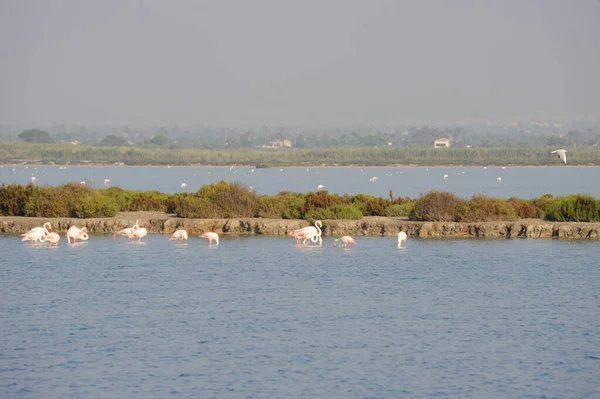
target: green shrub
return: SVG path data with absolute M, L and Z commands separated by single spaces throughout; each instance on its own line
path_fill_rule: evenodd
M 409 216 L 411 211 L 414 209 L 415 203 L 413 202 L 405 202 L 401 204 L 396 204 L 388 206 L 385 210 L 385 216 L 390 217 L 405 217 Z
M 536 208 L 538 212 L 539 217 L 544 217 L 545 213 L 549 205 L 554 202 L 554 196 L 551 194 L 545 194 L 538 198 L 532 199 L 531 202 Z
M 597 200 L 588 195 L 577 194 L 575 195 L 569 195 L 555 198 L 553 202 L 548 205 L 544 217 L 546 220 L 557 221 L 585 222 L 600 221 L 600 207 Z
M 350 203 L 355 207 L 361 211 L 363 215 L 368 216 L 385 216 L 386 212 L 386 208 L 390 205 L 390 201 L 382 198 L 375 197 L 370 195 L 362 194 L 356 194 L 350 198 Z
M 360 210 L 351 205 L 335 205 L 327 208 L 315 209 L 308 212 L 305 219 L 312 223 L 317 220 L 336 219 L 341 219 L 356 220 L 361 219 L 363 215 Z
M 302 210 L 302 214 L 306 215 L 312 210 L 322 209 L 330 207 L 330 206 L 344 204 L 345 202 L 343 198 L 336 194 L 329 194 L 326 189 L 322 191 L 314 192 L 307 193 L 304 197 L 305 201 Z
M 226 218 L 243 217 L 254 217 L 258 206 L 258 197 L 254 192 L 249 190 L 246 186 L 238 182 L 230 183 L 223 181 L 216 183 L 202 186 L 197 194 L 199 198 L 204 198 L 214 204 L 220 212 L 221 216 Z
M 32 184 L 30 184 L 25 187 L 21 185 L 10 184 L 0 186 L 0 214 L 8 216 L 25 216 L 25 209 L 28 199 L 37 188 Z
M 533 201 L 529 200 L 525 200 L 513 197 L 512 197 L 507 200 L 509 204 L 514 210 L 518 218 L 526 219 L 531 218 L 542 218 L 543 211 L 539 208 L 534 205 Z
M 111 217 L 115 216 L 119 211 L 119 205 L 115 199 L 107 196 L 103 196 L 97 193 L 93 195 L 85 197 L 75 205 L 74 210 L 75 216 L 79 218 L 88 218 Z
M 464 205 L 464 200 L 452 193 L 436 191 L 431 191 L 416 200 L 413 208 L 409 215 L 409 220 L 424 221 L 446 221 L 444 222 L 454 221 L 458 210 Z
M 513 221 L 519 218 L 510 203 L 503 199 L 497 198 L 493 198 L 483 195 L 476 195 L 464 203 L 463 206 L 458 209 L 455 219 L 460 222 L 474 222 L 497 221 Z
M 302 214 L 302 209 L 304 202 L 304 197 L 300 194 L 287 192 L 283 192 L 273 196 L 263 195 L 258 198 L 258 203 L 257 216 L 265 218 L 301 219 Z
M 181 198 L 181 199 L 176 206 L 175 212 L 178 217 L 187 218 L 220 218 L 221 216 L 218 208 L 207 199 L 196 196 Z

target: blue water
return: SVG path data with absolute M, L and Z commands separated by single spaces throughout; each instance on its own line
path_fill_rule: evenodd
M 32 177 L 36 177 L 38 185 L 58 185 L 73 181 L 85 181 L 90 187 L 104 187 L 104 179 L 110 179 L 109 186 L 118 186 L 126 189 L 143 190 L 157 190 L 167 193 L 187 191 L 196 191 L 203 185 L 217 182 L 221 180 L 238 181 L 252 187 L 260 194 L 275 194 L 282 191 L 309 192 L 316 191 L 318 185 L 324 185 L 329 192 L 341 194 L 365 193 L 387 198 L 391 189 L 394 196 L 407 196 L 415 198 L 421 194 L 433 190 L 451 191 L 464 198 L 483 193 L 491 196 L 507 198 L 514 196 L 521 198 L 535 198 L 547 193 L 558 195 L 585 193 L 600 197 L 600 167 L 583 167 L 505 168 L 496 167 L 452 168 L 281 168 L 256 169 L 247 168 L 127 167 L 68 167 L 64 169 L 57 167 L 41 167 L 5 166 L 0 169 L 0 184 L 11 183 L 27 184 Z M 378 177 L 376 182 L 370 182 L 372 177 Z M 181 183 L 187 183 L 187 188 L 181 188 Z
M 408 248 L 397 249 L 395 238 L 357 237 L 357 248 L 346 250 L 332 248 L 332 238 L 325 238 L 324 247 L 308 248 L 296 247 L 291 238 L 222 237 L 220 247 L 208 247 L 206 241 L 193 236 L 186 245 L 167 241 L 167 236 L 149 235 L 144 245 L 115 242 L 108 236 L 92 236 L 87 244 L 69 247 L 63 240 L 56 249 L 21 244 L 18 236 L 0 236 L 0 397 L 13 398 L 384 398 L 596 398 L 600 397 L 600 243 L 588 241 L 569 242 L 552 240 L 409 240 Z

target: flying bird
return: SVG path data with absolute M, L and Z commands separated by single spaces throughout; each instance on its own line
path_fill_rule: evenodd
M 557 154 L 558 158 L 562 160 L 565 164 L 567 163 L 566 156 L 567 151 L 563 149 L 560 149 L 553 151 L 550 153 Z

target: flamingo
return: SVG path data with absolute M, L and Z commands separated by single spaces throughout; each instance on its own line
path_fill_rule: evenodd
M 371 179 L 370 177 L 370 182 L 375 182 L 379 179 L 375 176 L 374 175 Z
M 57 246 L 59 241 L 60 241 L 60 235 L 57 233 L 53 232 L 49 232 L 47 235 L 43 236 L 40 240 L 42 242 L 46 242 L 46 241 L 50 243 L 50 246 Z
M 557 150 L 550 152 L 553 153 L 557 154 L 558 158 L 562 160 L 565 164 L 567 163 L 566 156 L 567 150 L 561 149 Z
M 86 185 L 86 181 L 84 180 L 83 180 L 79 182 L 80 185 L 85 186 Z
M 52 231 L 52 227 L 50 222 L 45 222 L 47 223 L 44 223 L 43 227 L 35 227 L 21 235 L 24 236 L 31 234 L 40 236 L 41 237 L 48 234 L 50 229 Z M 21 241 L 26 241 L 30 239 L 24 239 Z
M 216 233 L 212 232 L 208 232 L 206 233 L 205 233 L 200 236 L 201 238 L 205 238 L 209 240 L 209 245 L 212 245 L 213 240 L 215 243 L 215 245 L 219 245 L 219 235 Z
M 297 245 L 300 241 L 301 238 L 306 246 L 308 240 L 314 243 L 319 243 L 319 245 L 322 245 L 322 237 L 321 239 L 322 232 L 321 230 L 322 226 L 322 222 L 319 220 L 315 221 L 315 226 L 308 226 L 301 229 L 293 230 L 295 231 L 290 232 L 290 235 L 296 238 Z
M 178 242 L 180 245 L 182 240 L 187 240 L 188 238 L 188 233 L 184 230 L 178 230 L 174 232 L 169 239 L 169 241 L 174 240 L 178 240 Z
M 111 180 L 107 178 L 105 179 L 104 180 L 104 186 L 107 187 L 108 185 L 111 181 Z
M 317 187 L 317 190 L 321 190 L 325 189 L 325 186 L 321 184 L 320 183 Z
M 89 239 L 88 231 L 86 227 L 81 228 L 81 229 L 74 225 L 69 228 L 66 234 L 66 237 L 68 240 L 69 245 L 71 243 L 71 239 L 72 237 L 74 243 L 79 239 L 84 241 Z
M 34 176 L 30 178 L 31 183 L 35 183 L 38 179 Z
M 44 232 L 42 232 L 30 230 L 29 232 L 20 235 L 24 238 L 22 238 L 22 241 L 31 241 L 34 243 L 37 241 L 43 242 L 43 237 L 47 234 Z
M 335 248 L 338 241 L 341 243 L 340 246 L 341 248 L 345 248 L 349 246 L 351 244 L 356 244 L 356 242 L 352 237 L 348 236 L 344 236 L 340 238 L 339 238 L 334 241 L 333 245 Z
M 402 248 L 407 246 L 407 234 L 404 232 L 402 231 L 398 233 L 398 248 Z
M 444 177 L 444 179 L 448 179 L 448 174 L 445 174 Z
M 127 237 L 128 237 L 129 241 L 131 238 L 130 236 L 139 228 L 138 220 L 136 220 L 136 222 L 134 226 L 130 228 L 126 228 L 119 231 L 114 232 L 114 241 L 116 241 L 116 235 L 121 235 Z
M 181 188 L 186 188 L 188 186 L 187 183 L 182 183 L 181 186 Z
M 129 239 L 136 238 L 138 238 L 138 242 L 141 242 L 142 238 L 148 234 L 148 232 L 146 228 L 142 227 L 137 227 L 128 237 Z
M 497 181 L 500 182 L 502 182 L 502 178 L 501 177 L 497 177 Z

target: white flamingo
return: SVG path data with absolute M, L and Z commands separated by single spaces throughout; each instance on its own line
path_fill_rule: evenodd
M 53 232 L 49 232 L 47 235 L 43 236 L 40 240 L 42 242 L 49 242 L 51 247 L 52 246 L 57 246 L 59 241 L 60 241 L 60 235 L 57 233 Z
M 43 227 L 35 227 L 26 232 L 27 233 L 22 234 L 23 237 L 29 236 L 34 237 L 38 237 L 35 241 L 39 240 L 39 239 L 50 232 L 48 231 L 53 229 L 50 222 L 47 222 L 43 224 Z M 32 239 L 29 238 L 27 239 L 22 239 L 22 241 L 27 241 Z
M 132 227 L 123 229 L 119 231 L 115 231 L 114 234 L 114 241 L 116 241 L 116 235 L 119 235 L 124 236 L 128 238 L 128 240 L 132 240 L 130 236 L 134 233 L 135 229 L 136 231 L 139 227 L 139 222 L 137 219 L 136 222 L 134 226 Z
M 295 237 L 297 244 L 299 244 L 301 239 L 304 245 L 308 244 L 308 240 L 314 243 L 322 244 L 322 237 L 321 239 L 322 232 L 321 230 L 322 226 L 322 222 L 319 220 L 315 221 L 315 226 L 309 226 L 299 229 L 293 231 L 289 233 L 291 236 Z
M 404 232 L 402 231 L 398 233 L 398 248 L 402 248 L 407 246 L 407 234 Z
M 139 243 L 140 241 L 141 243 L 142 238 L 146 236 L 148 233 L 147 229 L 143 227 L 139 227 L 132 231 L 134 232 L 127 237 L 130 239 L 137 238 Z
M 174 240 L 178 240 L 178 242 L 180 245 L 182 240 L 187 240 L 188 238 L 188 233 L 184 230 L 178 230 L 174 232 L 169 239 L 169 241 Z
M 562 149 L 558 149 L 558 150 L 553 151 L 550 153 L 557 154 L 558 158 L 561 159 L 566 165 L 567 161 L 566 156 L 567 150 Z
M 209 246 L 212 245 L 213 240 L 215 243 L 215 245 L 219 245 L 219 235 L 216 233 L 212 232 L 208 232 L 203 234 L 199 237 L 205 238 L 209 240 Z
M 32 231 L 30 230 L 29 232 L 21 234 L 22 238 L 22 241 L 31 241 L 34 243 L 38 241 L 43 243 L 43 238 L 46 234 L 46 233 L 38 231 Z
M 66 238 L 68 239 L 68 243 L 70 244 L 72 238 L 74 243 L 76 243 L 77 239 L 85 241 L 89 239 L 88 231 L 86 227 L 80 228 L 74 225 L 69 228 L 66 234 Z
M 339 238 L 334 241 L 333 246 L 336 247 L 337 242 L 340 242 L 340 246 L 341 248 L 345 248 L 349 246 L 351 244 L 356 244 L 356 242 L 352 237 L 348 236 L 344 236 L 340 238 Z

